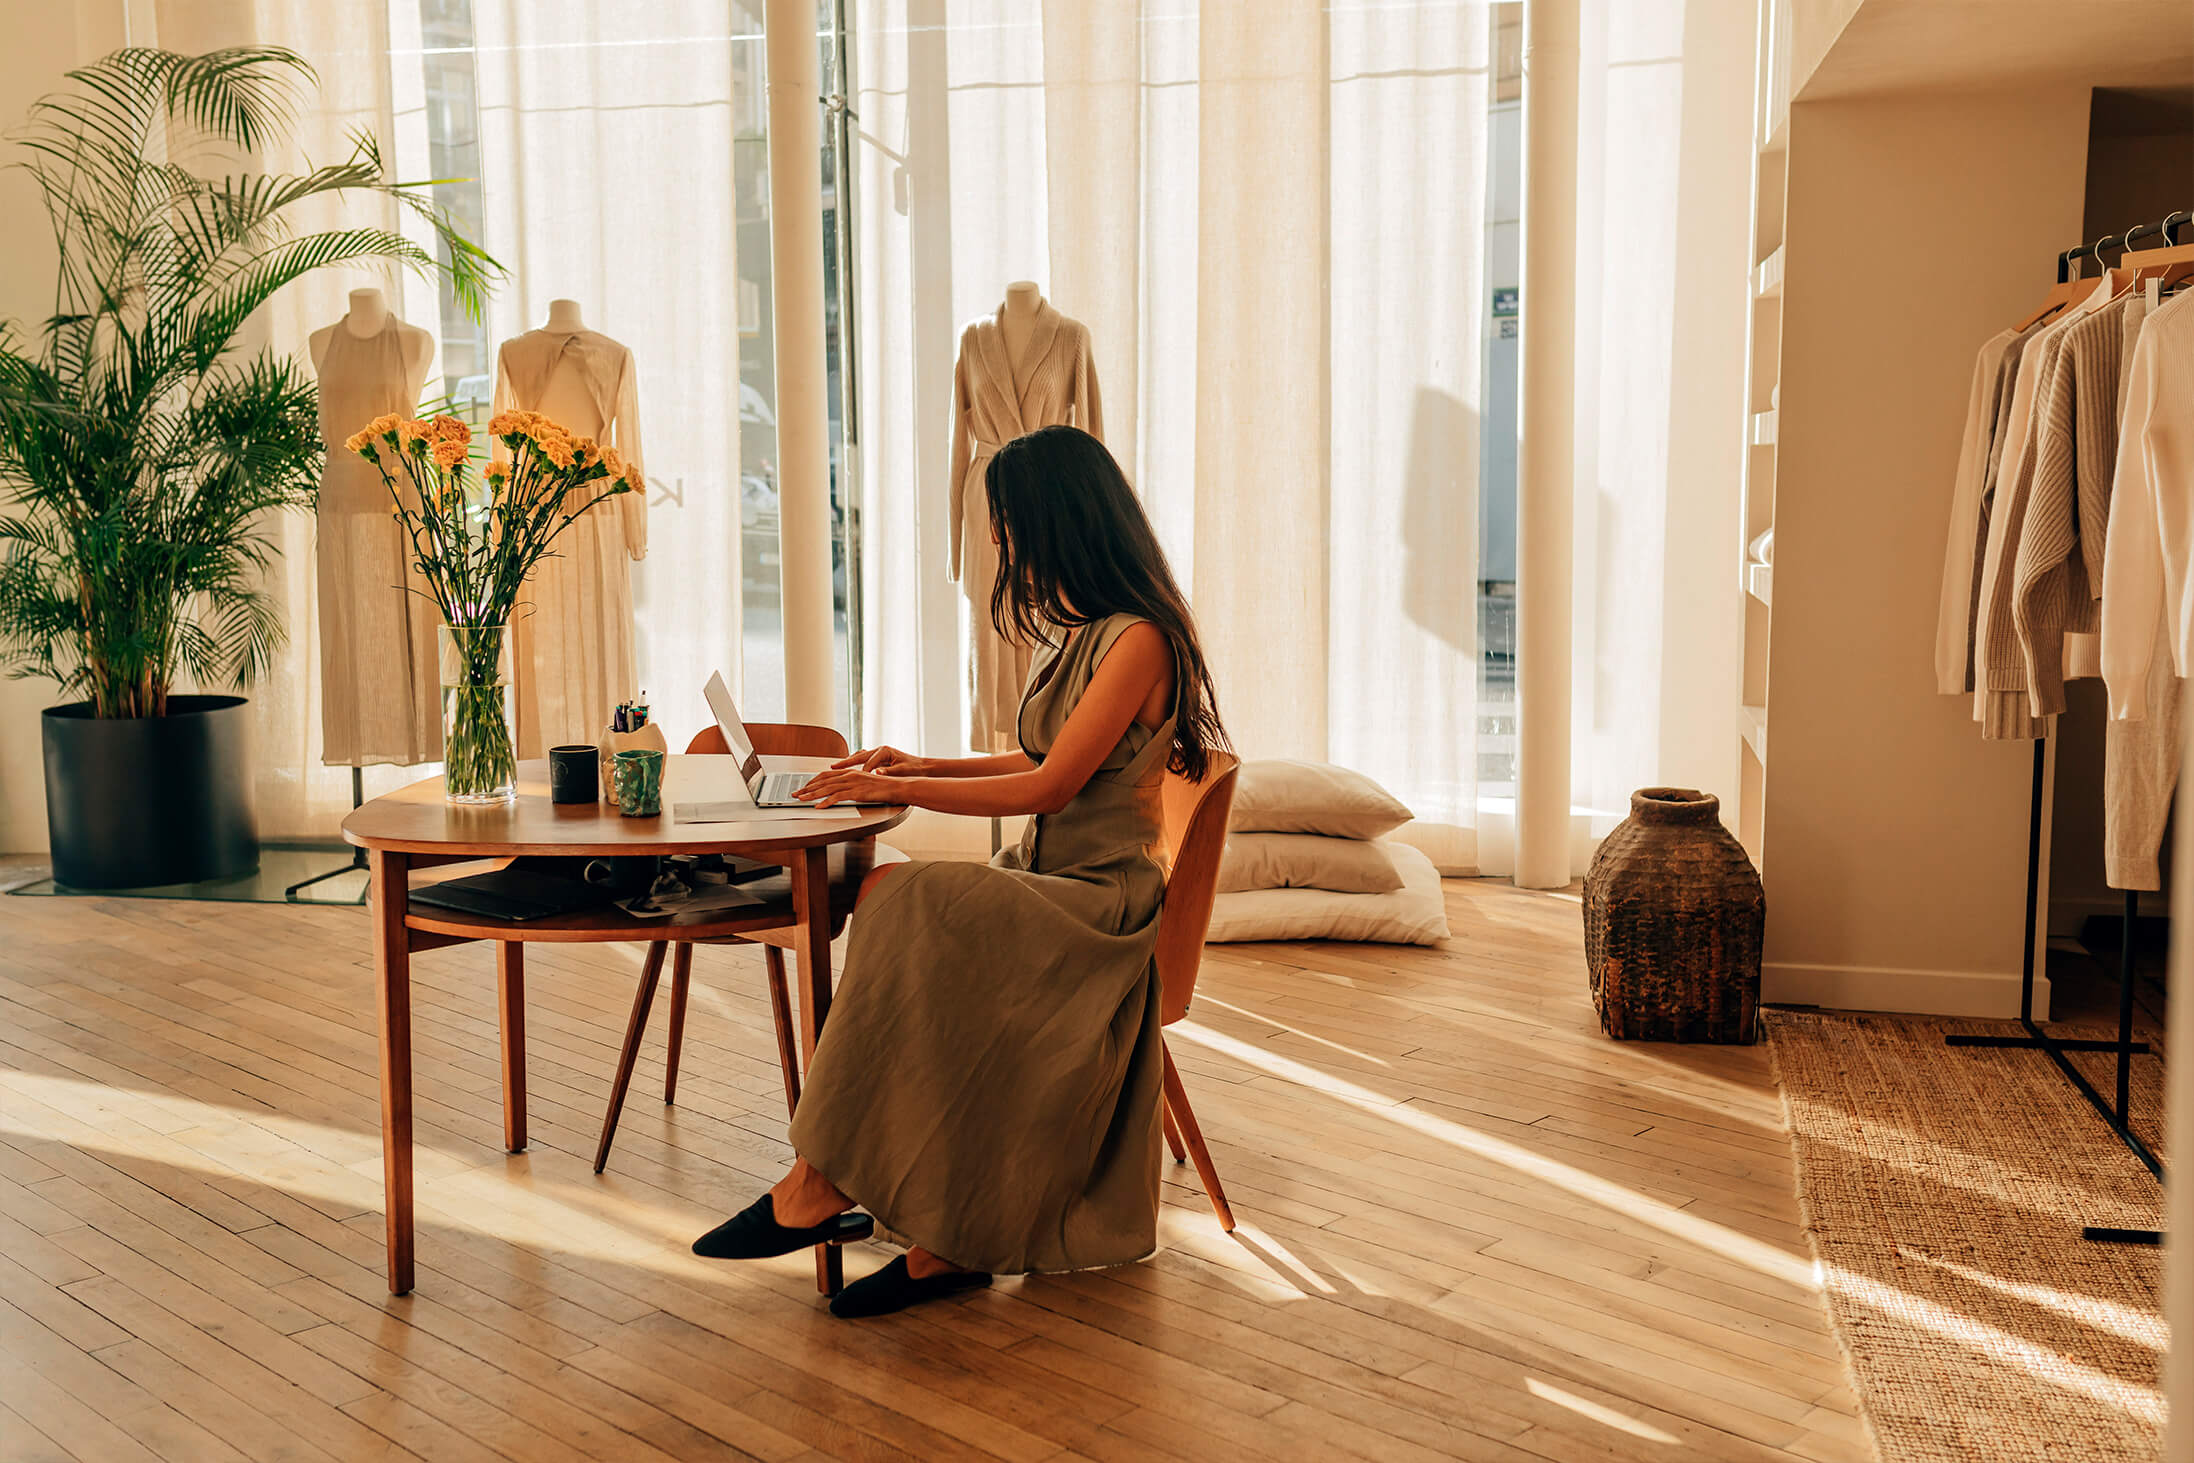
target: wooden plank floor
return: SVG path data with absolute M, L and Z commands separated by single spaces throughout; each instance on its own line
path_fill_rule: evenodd
M 1169 1165 L 1160 1255 L 1117 1271 L 1001 1280 L 995 1289 L 876 1323 L 838 1323 L 820 1308 L 807 1255 L 743 1266 L 694 1259 L 687 1241 L 772 1181 L 789 1159 L 758 954 L 700 950 L 677 1107 L 661 1104 L 662 1003 L 606 1177 L 589 1164 L 638 962 L 637 947 L 535 947 L 529 956 L 532 1150 L 502 1152 L 492 960 L 476 948 L 417 956 L 414 1005 L 419 1171 L 418 1291 L 393 1300 L 383 1287 L 374 1023 L 364 911 L 114 900 L 0 899 L 0 1453 L 9 1459 L 143 1460 L 1196 1459 L 1863 1460 L 1871 1456 L 1817 1292 L 1795 1206 L 1789 1143 L 1763 1049 L 1625 1047 L 1599 1037 L 1585 996 L 1576 899 L 1459 880 L 1447 886 L 1456 937 L 1442 950 L 1310 945 L 1213 948 L 1195 1014 L 1168 1035 L 1242 1225 L 1223 1236 L 1190 1170 Z M 848 1252 L 848 1273 L 866 1273 L 890 1253 L 876 1244 Z

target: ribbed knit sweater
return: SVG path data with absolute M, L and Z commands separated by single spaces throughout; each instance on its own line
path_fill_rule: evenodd
M 2097 596 L 2118 436 L 2118 384 L 2123 353 L 2123 317 L 2131 299 L 2114 302 L 2067 326 L 2056 339 L 2056 360 L 2035 408 L 2035 458 L 2023 525 L 2013 557 L 2012 616 L 2033 715 L 2048 716 L 2065 711 L 2066 635 L 2096 635 L 2101 624 Z

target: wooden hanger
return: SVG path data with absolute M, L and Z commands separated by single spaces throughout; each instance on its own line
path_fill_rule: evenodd
M 2120 262 L 2120 269 L 2130 272 L 2131 282 L 2144 283 L 2151 278 L 2158 279 L 2160 289 L 2170 289 L 2194 276 L 2194 244 L 2169 243 L 2163 248 L 2134 250 L 2130 247 L 2131 241 L 2152 232 L 2163 234 L 2168 241 L 2175 239 L 2177 226 L 2194 221 L 2186 212 L 2173 213 L 2159 226 L 2137 226 L 2125 235 L 2128 247 Z
M 2078 260 L 2092 256 L 2094 246 L 2082 245 L 2064 252 L 2059 259 L 2059 281 L 2051 290 L 2037 310 L 2016 325 L 2015 330 L 2024 332 L 2055 313 L 2086 298 L 2100 281 L 2078 274 Z

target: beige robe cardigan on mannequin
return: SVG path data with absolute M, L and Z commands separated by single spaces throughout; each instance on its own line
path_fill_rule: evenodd
M 979 753 L 1007 752 L 1018 748 L 1016 719 L 1034 648 L 999 636 L 991 622 L 990 597 L 998 560 L 990 529 L 984 474 L 991 458 L 1004 444 L 1047 425 L 1073 425 L 1102 440 L 1101 410 L 1088 330 L 1046 302 L 1038 309 L 1018 381 L 1003 336 L 1004 311 L 968 324 L 961 338 L 955 376 L 951 475 L 951 574 L 962 583 L 970 604 L 971 748 Z
M 646 556 L 647 507 L 644 493 L 630 493 L 599 501 L 560 535 L 529 576 L 512 623 L 519 757 L 542 758 L 550 745 L 598 742 L 616 704 L 639 696 L 630 564 Z M 628 347 L 590 329 L 570 333 L 533 330 L 504 343 L 499 353 L 493 408 L 537 411 L 574 433 L 615 448 L 634 466 L 641 466 L 635 359 Z M 509 455 L 498 441 L 493 448 L 497 461 Z

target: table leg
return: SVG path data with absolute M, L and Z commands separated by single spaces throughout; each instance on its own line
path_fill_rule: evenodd
M 378 984 L 381 1116 L 384 1157 L 384 1200 L 388 1281 L 391 1294 L 407 1294 L 414 1285 L 413 1165 L 409 942 L 405 921 L 408 898 L 409 854 L 376 849 L 369 852 L 375 961 Z
M 525 1028 L 524 945 L 517 941 L 496 941 L 506 1150 L 516 1153 L 527 1147 Z
M 800 851 L 791 866 L 794 915 L 794 951 L 801 1005 L 801 1048 L 804 1068 L 811 1067 L 817 1040 L 831 1000 L 830 929 L 828 849 L 819 847 Z M 833 1295 L 843 1286 L 842 1254 L 836 1246 L 824 1245 L 816 1247 L 817 1288 L 825 1295 Z

